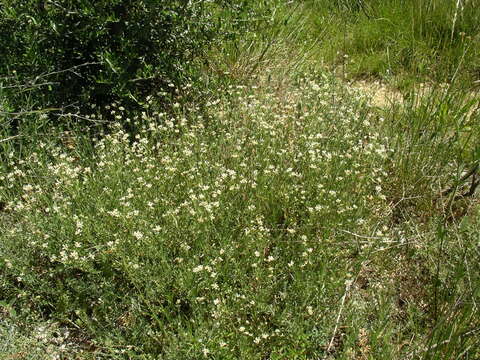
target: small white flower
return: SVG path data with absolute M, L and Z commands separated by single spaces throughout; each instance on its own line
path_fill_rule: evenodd
M 144 237 L 143 233 L 142 233 L 139 231 L 135 231 L 133 234 L 134 237 L 138 240 L 142 239 Z
M 191 270 L 195 273 L 197 273 L 201 271 L 204 269 L 203 265 L 200 265 L 196 267 Z
M 23 186 L 23 189 L 25 192 L 29 192 L 33 190 L 33 186 L 29 184 Z

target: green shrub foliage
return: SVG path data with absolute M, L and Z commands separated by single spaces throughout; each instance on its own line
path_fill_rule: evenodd
M 168 83 L 179 83 L 190 74 L 192 60 L 201 54 L 217 32 L 210 1 L 164 0 L 68 0 L 64 1 L 42 0 L 1 0 L 0 5 L 0 54 L 0 71 L 4 91 L 9 91 L 10 102 L 16 103 L 15 110 L 23 104 L 26 94 L 41 107 L 68 107 L 77 111 L 90 104 L 104 105 L 116 100 L 133 101 L 155 91 L 168 89 Z

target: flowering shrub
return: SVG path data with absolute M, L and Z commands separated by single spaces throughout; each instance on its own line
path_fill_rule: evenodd
M 332 319 L 328 310 L 337 294 L 344 290 L 344 280 L 335 274 L 346 266 L 349 252 L 358 244 L 345 245 L 342 241 L 349 232 L 360 233 L 373 226 L 379 226 L 377 236 L 382 236 L 381 222 L 387 207 L 382 191 L 383 163 L 388 151 L 382 138 L 373 131 L 362 105 L 341 94 L 329 78 L 300 78 L 288 94 L 231 86 L 223 89 L 223 96 L 208 104 L 208 119 L 152 113 L 144 115 L 149 120 L 134 139 L 117 123 L 111 132 L 96 143 L 93 157 L 77 157 L 74 149 L 44 143 L 45 154 L 32 154 L 26 163 L 11 162 L 11 171 L 2 178 L 1 194 L 7 214 L 16 224 L 1 231 L 2 254 L 0 265 L 4 274 L 1 290 L 4 298 L 17 297 L 17 302 L 67 324 L 74 322 L 93 338 L 100 330 L 107 337 L 115 337 L 119 349 L 168 358 L 187 358 L 191 351 L 219 357 L 252 358 L 249 354 L 264 354 L 277 348 L 279 357 L 288 348 L 304 347 L 312 356 L 320 354 L 315 342 L 325 342 L 330 333 L 314 331 Z M 358 250 L 372 246 L 366 242 Z

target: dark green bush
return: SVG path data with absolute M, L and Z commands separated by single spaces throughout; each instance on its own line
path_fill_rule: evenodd
M 6 93 L 11 111 L 25 110 L 25 104 L 34 102 L 36 108 L 66 108 L 70 112 L 80 111 L 91 104 L 102 106 L 117 100 L 135 102 L 149 94 L 170 89 L 169 83 L 180 84 L 191 75 L 192 61 L 202 54 L 217 33 L 218 22 L 214 20 L 211 1 L 165 0 L 68 0 L 64 1 L 42 0 L 1 0 L 0 5 L 0 85 Z

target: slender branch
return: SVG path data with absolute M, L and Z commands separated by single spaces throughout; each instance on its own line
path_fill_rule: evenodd
M 385 239 L 388 237 L 384 237 L 366 236 L 357 234 L 346 230 L 340 229 L 340 231 L 341 231 L 348 234 L 352 235 L 359 238 L 372 240 L 377 239 Z
M 346 282 L 345 291 L 341 301 L 341 305 L 338 313 L 334 330 L 328 346 L 326 351 L 329 353 L 333 345 L 336 335 L 340 321 L 344 306 L 347 295 L 353 282 L 351 280 L 347 280 Z
M 478 160 L 475 165 L 464 175 L 460 178 L 460 180 L 456 182 L 457 183 L 453 185 L 449 188 L 445 190 L 441 193 L 441 196 L 446 196 L 448 195 L 456 189 L 461 183 L 465 181 L 472 176 L 475 180 L 475 178 L 480 165 L 480 163 Z
M 31 84 L 27 82 L 26 84 L 13 85 L 7 86 L 1 86 L 2 89 L 10 89 L 17 88 L 21 89 L 38 87 L 50 85 L 55 85 L 60 83 L 56 82 L 49 82 L 38 84 Z
M 12 136 L 2 139 L 0 139 L 0 143 L 7 142 L 7 141 L 23 136 L 21 135 L 14 135 L 16 136 Z
M 24 84 L 20 84 L 4 86 L 0 85 L 0 89 L 6 89 L 17 88 L 21 89 L 37 87 L 45 86 L 50 85 L 55 85 L 59 82 L 46 82 L 38 84 L 36 83 L 40 80 L 45 79 L 51 76 L 56 75 L 67 72 L 70 72 L 80 77 L 83 77 L 80 73 L 76 71 L 77 69 L 88 66 L 102 64 L 102 62 L 85 62 L 87 63 L 80 64 L 66 69 L 55 71 L 48 73 L 43 73 L 39 75 L 32 79 L 26 80 Z M 7 78 L 1 78 L 4 79 L 9 79 Z
M 63 110 L 60 108 L 49 108 L 45 109 L 42 109 L 32 110 L 20 112 L 10 112 L 0 111 L 0 114 L 3 115 L 23 115 L 39 113 L 44 113 L 52 111 Z
M 93 65 L 98 65 L 103 63 L 101 62 L 88 62 L 86 63 L 80 64 L 67 69 L 65 69 L 48 73 L 41 74 L 36 77 L 35 80 L 36 80 L 50 76 L 60 74 L 66 72 L 71 72 L 75 74 L 80 77 L 82 76 L 78 73 L 73 70 L 83 67 Z
M 92 122 L 97 123 L 108 123 L 111 121 L 105 120 L 101 120 L 88 118 L 88 117 L 70 113 L 65 114 L 59 113 L 53 113 L 53 115 L 55 115 L 59 117 L 73 117 Z

